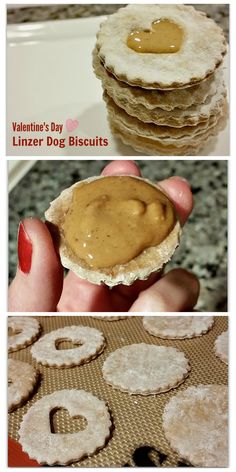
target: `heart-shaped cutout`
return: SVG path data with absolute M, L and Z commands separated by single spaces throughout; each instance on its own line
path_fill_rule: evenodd
M 78 432 L 84 430 L 87 426 L 87 420 L 83 416 L 79 416 L 71 417 L 66 409 L 62 408 L 55 408 L 50 412 L 50 416 L 51 434 L 69 434 Z
M 66 350 L 78 348 L 78 347 L 83 345 L 83 343 L 78 341 L 77 342 L 73 342 L 68 338 L 60 338 L 55 341 L 55 344 L 56 350 Z
M 132 31 L 128 37 L 127 42 L 127 46 L 137 52 L 142 53 L 153 53 L 158 54 L 175 53 L 179 51 L 182 45 L 184 35 L 183 30 L 179 25 L 174 22 L 167 19 L 160 19 L 153 22 L 150 30 L 138 30 Z
M 79 461 L 82 457 L 92 454 L 103 446 L 110 435 L 111 421 L 109 412 L 106 403 L 90 393 L 82 390 L 72 389 L 69 382 L 68 389 L 60 390 L 44 396 L 32 405 L 24 416 L 19 429 L 19 441 L 22 445 L 24 450 L 32 457 L 36 458 L 38 462 L 50 465 L 66 465 L 72 462 Z M 33 434 L 28 433 L 33 430 Z
M 73 119 L 67 119 L 66 122 L 66 128 L 68 132 L 72 132 L 73 131 L 77 128 L 79 123 L 77 119 L 71 120 Z

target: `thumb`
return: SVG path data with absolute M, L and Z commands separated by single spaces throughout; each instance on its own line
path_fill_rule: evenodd
M 34 218 L 29 218 L 20 223 L 18 233 L 18 266 L 16 275 L 9 289 L 8 311 L 29 312 L 56 311 L 56 307 L 61 295 L 63 283 L 63 270 L 58 257 L 55 251 L 50 233 L 46 225 L 38 219 Z

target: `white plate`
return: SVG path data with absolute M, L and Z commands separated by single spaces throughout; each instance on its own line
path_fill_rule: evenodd
M 8 163 L 8 188 L 9 192 L 13 189 L 24 176 L 29 172 L 32 167 L 36 164 L 37 160 L 10 160 Z
M 124 146 L 115 140 L 110 133 L 106 118 L 106 110 L 102 98 L 102 91 L 100 83 L 93 74 L 91 56 L 99 26 L 104 17 L 94 17 L 94 18 L 11 25 L 7 27 L 7 155 L 12 156 L 117 156 L 140 155 L 127 146 Z M 110 146 L 82 147 L 71 147 L 45 146 L 48 134 L 54 138 L 65 138 L 66 144 L 68 140 L 68 134 L 82 138 L 108 138 Z M 63 130 L 61 136 L 56 132 L 12 132 L 12 122 L 35 123 L 56 123 L 63 124 Z M 214 149 L 205 149 L 200 155 L 221 156 L 229 155 L 229 126 L 215 138 Z M 19 143 L 19 138 L 43 138 L 42 147 L 28 147 L 12 146 L 14 136 Z M 66 129 L 66 119 L 77 119 L 79 123 L 77 129 L 69 133 Z M 225 68 L 225 75 L 228 84 L 229 70 L 229 61 L 226 57 Z

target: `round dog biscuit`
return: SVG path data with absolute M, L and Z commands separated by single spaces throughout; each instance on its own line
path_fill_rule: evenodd
M 209 130 L 209 136 L 203 141 L 199 141 L 197 147 L 195 144 L 178 147 L 169 145 L 165 146 L 163 143 L 159 143 L 155 140 L 151 139 L 124 133 L 110 121 L 109 122 L 111 132 L 125 144 L 130 146 L 138 152 L 143 155 L 162 156 L 183 156 L 187 155 L 191 156 L 198 155 L 202 155 L 199 153 L 203 152 L 203 148 L 206 148 L 206 142 L 208 146 L 212 145 L 213 139 L 212 134 L 212 130 Z M 217 134 L 214 129 L 213 135 Z
M 19 440 L 23 450 L 31 458 L 36 460 L 42 464 L 54 465 L 58 464 L 65 465 L 79 460 L 86 455 L 91 455 L 104 446 L 106 441 L 110 435 L 111 421 L 109 412 L 105 402 L 99 399 L 90 393 L 83 390 L 61 390 L 45 396 L 38 401 L 31 407 L 23 418 L 19 432 Z M 61 408 L 67 409 L 71 418 L 81 416 L 86 419 L 87 424 L 84 430 L 72 433 L 64 434 L 51 433 L 50 415 L 52 411 Z
M 37 380 L 37 373 L 34 367 L 27 363 L 18 360 L 12 359 L 8 359 L 8 411 L 11 412 L 22 404 L 29 396 L 33 390 Z
M 207 333 L 209 329 L 213 326 L 214 320 L 214 316 L 154 316 L 147 316 L 143 318 L 143 323 L 144 329 L 152 335 L 160 338 L 167 339 L 181 339 L 197 337 Z
M 150 123 L 172 127 L 195 126 L 202 122 L 209 120 L 209 118 L 220 113 L 224 105 L 227 94 L 224 82 L 222 80 L 218 85 L 216 93 L 212 96 L 207 98 L 203 104 L 197 105 L 193 105 L 184 110 L 176 108 L 170 112 L 159 108 L 149 109 L 142 105 L 138 104 L 134 104 L 126 100 L 116 96 L 115 95 L 111 97 L 117 106 L 123 109 L 129 115 L 136 118 L 145 123 Z M 106 99 L 107 90 L 104 94 L 104 99 Z
M 41 328 L 39 322 L 35 318 L 29 317 L 18 316 L 16 317 L 8 317 L 8 352 L 16 351 L 25 347 L 33 343 L 38 336 Z
M 118 349 L 109 355 L 103 365 L 102 370 L 103 376 L 107 383 L 120 390 L 132 394 L 150 395 L 164 392 L 176 387 L 183 382 L 188 375 L 190 368 L 188 361 L 183 352 L 171 347 L 159 346 L 143 343 L 125 346 Z
M 172 144 L 181 145 L 193 142 L 205 135 L 208 130 L 215 126 L 221 115 L 220 113 L 214 116 L 212 116 L 206 121 L 200 123 L 195 126 L 184 126 L 179 128 L 166 126 L 159 126 L 152 123 L 145 123 L 136 118 L 129 115 L 122 108 L 118 107 L 112 99 L 105 93 L 103 97 L 106 103 L 109 119 L 117 127 L 125 132 L 147 138 L 152 138 L 164 144 Z M 223 115 L 224 110 L 222 110 Z
M 149 90 L 144 88 L 132 86 L 132 87 L 124 82 L 117 80 L 113 75 L 108 72 L 99 60 L 96 49 L 93 50 L 93 66 L 96 75 L 102 82 L 103 89 L 107 90 L 110 97 L 117 96 L 121 99 L 127 100 L 132 104 L 145 106 L 148 109 L 152 109 L 158 107 L 164 110 L 171 111 L 176 108 L 185 109 L 193 105 L 201 104 L 205 102 L 208 96 L 211 96 L 215 94 L 222 74 L 222 66 L 217 69 L 215 73 L 210 76 L 205 80 L 194 86 L 181 89 L 167 91 L 161 90 Z
M 218 336 L 215 342 L 214 348 L 215 346 L 215 352 L 216 356 L 220 358 L 222 362 L 223 362 L 228 365 L 228 331 L 225 331 Z
M 181 457 L 190 462 L 192 466 L 203 467 L 227 467 L 228 453 L 227 437 L 228 435 L 228 390 L 226 385 L 199 385 L 197 386 L 192 386 L 185 390 L 180 392 L 171 399 L 165 408 L 163 416 L 163 427 L 165 435 L 171 446 Z
M 31 349 L 31 354 L 37 361 L 43 365 L 57 367 L 72 367 L 89 361 L 101 353 L 105 345 L 105 340 L 103 334 L 99 330 L 85 326 L 66 326 L 66 327 L 55 330 L 45 335 L 34 344 Z M 58 344 L 63 341 L 69 341 L 79 346 L 71 349 L 58 350 Z
M 111 15 L 103 22 L 97 35 L 97 45 L 98 55 L 105 68 L 118 79 L 130 84 L 152 89 L 175 89 L 192 85 L 200 82 L 214 72 L 217 67 L 221 63 L 226 52 L 226 42 L 222 29 L 202 12 L 195 10 L 192 6 L 182 5 L 168 5 L 164 4 L 154 5 L 136 5 L 132 4 L 118 10 L 115 14 Z M 161 18 L 178 25 L 183 31 L 183 41 L 178 53 L 156 53 L 146 52 L 142 53 L 135 51 L 128 46 L 127 41 L 130 33 L 135 31 L 150 32 L 155 22 Z
M 65 216 L 73 207 L 73 195 L 84 188 L 88 193 L 90 188 L 90 202 L 94 194 L 91 190 L 96 182 L 99 186 L 107 179 L 108 194 L 108 198 L 110 193 L 109 186 L 116 188 L 122 181 L 122 187 L 129 193 L 132 188 L 132 184 L 139 187 L 148 185 L 153 191 L 157 190 L 161 199 L 163 198 L 167 202 L 168 197 L 159 186 L 146 179 L 135 176 L 119 175 L 121 176 L 102 176 L 92 177 L 78 182 L 63 191 L 55 200 L 51 202 L 49 209 L 45 213 L 45 217 L 53 229 L 55 244 L 57 245 L 62 265 L 72 271 L 81 278 L 98 285 L 104 283 L 108 286 L 112 287 L 120 284 L 129 286 L 136 280 L 146 280 L 151 273 L 161 270 L 165 264 L 169 261 L 178 245 L 182 231 L 180 223 L 177 214 L 175 214 L 176 221 L 173 227 L 166 236 L 160 243 L 147 246 L 127 261 L 117 261 L 107 267 L 91 267 L 85 259 L 78 255 L 70 247 L 70 245 L 66 239 L 63 228 Z M 125 241 L 126 228 L 129 228 L 129 218 L 126 216 L 122 232 L 120 227 L 116 230 L 117 225 L 113 223 L 113 235 L 121 233 L 121 241 Z M 121 255 L 122 251 L 117 251 L 114 245 L 113 237 L 109 236 L 110 244 L 106 244 L 108 252 Z M 144 233 L 139 225 L 129 240 L 132 242 L 140 227 L 140 234 Z M 102 229 L 103 225 L 103 219 L 97 222 L 97 229 Z M 157 219 L 155 234 L 158 234 L 160 226 Z M 122 191 L 119 195 L 122 202 L 123 196 Z M 138 198 L 144 198 L 142 191 Z M 102 245 L 101 255 L 103 255 L 104 248 Z M 174 204 L 169 199 L 170 206 Z M 133 243 L 129 246 L 133 249 Z M 137 219 L 135 216 L 134 223 Z M 101 208 L 105 207 L 105 203 Z M 134 227 L 130 224 L 130 228 Z

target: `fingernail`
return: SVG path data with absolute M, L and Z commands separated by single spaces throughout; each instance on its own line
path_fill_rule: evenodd
M 32 243 L 26 231 L 22 222 L 20 222 L 18 232 L 18 265 L 20 269 L 23 273 L 27 274 L 30 272 L 32 259 L 32 254 L 33 248 Z

